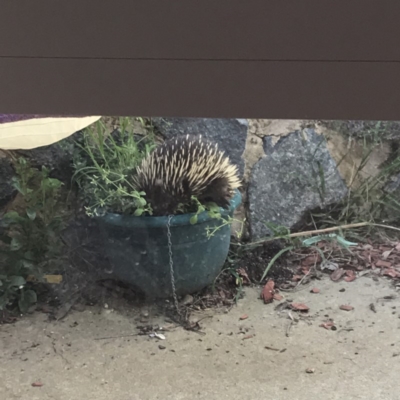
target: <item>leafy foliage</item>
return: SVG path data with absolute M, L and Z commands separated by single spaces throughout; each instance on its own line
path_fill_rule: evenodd
M 80 187 L 86 204 L 86 211 L 89 216 L 103 215 L 107 212 L 112 212 L 140 216 L 146 213 L 152 214 L 151 206 L 145 201 L 145 192 L 138 192 L 131 183 L 130 178 L 141 160 L 155 148 L 154 138 L 150 133 L 142 138 L 134 134 L 131 118 L 120 118 L 119 124 L 120 130 L 112 132 L 101 120 L 87 128 L 83 133 L 82 139 L 76 143 L 78 149 L 74 155 L 74 163 L 75 171 L 74 178 Z
M 40 170 L 34 169 L 26 159 L 20 157 L 15 164 L 16 175 L 12 183 L 19 193 L 19 199 L 18 204 L 13 211 L 6 213 L 0 221 L 0 226 L 4 232 L 0 235 L 0 310 L 17 303 L 20 311 L 25 312 L 30 305 L 36 302 L 36 293 L 28 288 L 26 280 L 29 275 L 33 275 L 36 279 L 40 280 L 44 269 L 48 266 L 49 262 L 61 253 L 62 243 L 59 235 L 63 226 L 63 217 L 59 207 L 60 192 L 62 184 L 59 180 L 50 177 L 50 171 L 44 167 Z

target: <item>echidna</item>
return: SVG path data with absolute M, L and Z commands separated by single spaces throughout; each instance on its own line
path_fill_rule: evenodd
M 146 157 L 137 168 L 133 181 L 136 189 L 146 193 L 145 199 L 152 205 L 153 215 L 167 215 L 175 213 L 179 204 L 189 204 L 192 196 L 196 196 L 201 203 L 211 201 L 223 208 L 227 208 L 235 191 L 240 185 L 237 167 L 233 165 L 223 151 L 219 149 L 217 144 L 199 135 L 184 135 L 167 140 Z

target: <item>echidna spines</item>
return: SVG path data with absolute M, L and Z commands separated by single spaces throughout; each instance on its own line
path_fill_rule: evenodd
M 204 140 L 202 136 L 192 136 L 187 135 L 168 140 L 142 161 L 141 165 L 137 169 L 134 183 L 137 188 L 146 192 L 146 196 L 156 211 L 164 213 L 167 209 L 171 211 L 173 204 L 188 202 L 193 194 L 200 199 L 204 195 L 221 206 L 227 206 L 236 188 L 241 185 L 237 174 L 237 167 L 231 164 L 229 159 L 224 152 L 219 150 L 218 145 L 208 140 Z

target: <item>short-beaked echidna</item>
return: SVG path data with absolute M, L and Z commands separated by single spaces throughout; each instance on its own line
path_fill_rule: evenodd
M 232 164 L 224 152 L 219 149 L 217 144 L 201 135 L 182 135 L 177 137 L 167 140 L 142 160 L 136 170 L 133 180 L 136 189 L 146 193 L 145 199 L 152 205 L 153 215 L 165 215 L 174 214 L 180 204 L 188 205 L 194 195 L 201 202 L 214 202 L 222 208 L 227 208 L 235 191 L 240 185 L 237 166 Z

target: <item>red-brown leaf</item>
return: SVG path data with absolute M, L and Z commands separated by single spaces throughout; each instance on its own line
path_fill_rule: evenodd
M 310 266 L 314 265 L 319 262 L 321 261 L 321 257 L 319 253 L 315 253 L 317 254 L 312 254 L 308 256 L 304 259 L 302 260 L 301 264 L 304 266 Z
M 345 271 L 346 277 L 345 275 L 344 279 L 346 282 L 351 282 L 355 280 L 356 279 L 356 275 L 354 271 L 352 270 L 346 270 L 346 273 Z
M 33 385 L 30 386 L 35 387 L 42 387 L 44 384 L 42 382 L 38 381 L 31 384 Z
M 246 314 L 242 315 L 239 319 L 241 320 L 245 320 L 249 317 L 247 316 L 249 315 Z
M 242 277 L 243 281 L 243 283 L 250 283 L 250 277 L 249 279 L 247 272 L 243 269 L 245 268 L 239 268 L 238 271 L 239 276 Z
M 261 297 L 264 301 L 264 303 L 269 303 L 273 301 L 273 298 L 275 293 L 274 286 L 275 286 L 274 281 L 271 280 L 267 282 L 262 291 L 261 296 Z
M 328 330 L 332 330 L 330 329 L 334 326 L 334 322 L 332 321 L 327 321 L 323 323 L 319 325 L 319 326 L 324 328 Z
M 273 297 L 274 300 L 281 301 L 283 298 L 283 296 L 277 293 L 275 293 Z
M 301 272 L 304 274 L 308 274 L 311 268 L 311 266 L 305 266 L 301 268 Z
M 354 309 L 355 308 L 349 305 L 341 305 L 339 308 L 342 310 L 346 311 L 350 311 Z
M 300 275 L 293 275 L 292 280 L 293 281 L 300 281 L 302 278 L 302 276 Z
M 330 276 L 331 280 L 336 282 L 340 280 L 345 273 L 345 270 L 341 268 L 339 268 L 333 272 L 332 273 Z
M 309 309 L 310 308 L 306 305 L 302 303 L 291 303 L 290 305 L 293 310 L 298 311 L 308 311 Z
M 392 268 L 388 269 L 385 269 L 383 273 L 383 275 L 388 276 L 394 278 L 400 277 L 400 273 L 394 269 Z
M 388 268 L 392 267 L 392 263 L 388 261 L 380 260 L 379 259 L 376 263 L 376 267 L 381 267 Z
M 311 289 L 311 293 L 318 294 L 316 293 L 320 293 L 320 289 L 316 288 L 312 288 L 314 289 Z
M 254 337 L 256 335 L 252 334 L 250 334 L 245 336 L 241 339 L 243 340 L 250 339 Z

